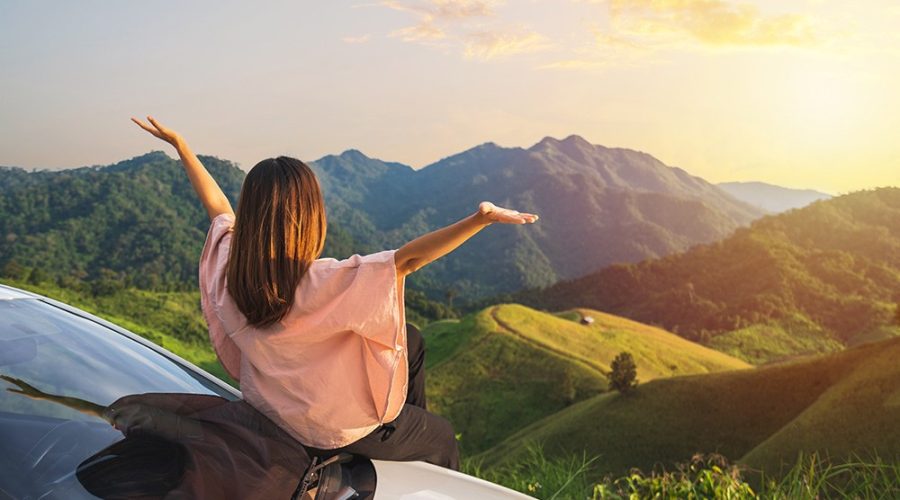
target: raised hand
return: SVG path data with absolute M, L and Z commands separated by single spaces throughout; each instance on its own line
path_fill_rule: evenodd
M 0 378 L 19 387 L 17 388 L 7 388 L 7 391 L 24 395 L 30 398 L 38 400 L 45 399 L 52 400 L 54 395 L 45 393 L 24 381 L 18 378 L 5 375 L 0 375 Z
M 177 148 L 183 141 L 182 137 L 176 132 L 163 126 L 152 117 L 148 115 L 147 119 L 152 125 L 152 127 L 133 117 L 130 119 L 139 126 L 156 137 L 168 143 Z
M 223 213 L 234 214 L 230 202 L 216 182 L 180 135 L 176 132 L 162 125 L 152 117 L 147 117 L 152 126 L 147 125 L 141 121 L 132 117 L 132 121 L 149 133 L 175 147 L 184 166 L 186 172 L 192 184 L 209 216 L 210 220 Z
M 479 204 L 479 214 L 489 222 L 494 222 L 510 224 L 520 224 L 533 223 L 539 218 L 536 214 L 523 213 L 513 210 L 497 206 L 490 202 L 484 201 Z

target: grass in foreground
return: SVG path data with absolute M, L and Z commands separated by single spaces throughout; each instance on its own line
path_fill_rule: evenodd
M 698 498 L 812 500 L 822 498 L 859 498 L 870 499 L 893 498 L 900 490 L 900 462 L 885 462 L 878 458 L 835 461 L 817 454 L 800 455 L 794 465 L 781 477 L 768 477 L 740 466 L 731 465 L 722 455 L 698 455 L 669 471 L 661 470 L 645 473 L 636 469 L 621 477 L 606 477 L 599 481 L 591 481 L 589 473 L 598 457 L 589 458 L 585 455 L 550 458 L 545 456 L 541 447 L 533 443 L 528 448 L 528 452 L 522 459 L 499 468 L 485 469 L 477 458 L 464 460 L 462 466 L 464 472 L 498 483 L 540 499 L 573 499 L 612 500 L 646 498 Z

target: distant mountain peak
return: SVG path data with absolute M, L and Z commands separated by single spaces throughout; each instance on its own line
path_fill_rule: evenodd
M 355 160 L 367 160 L 372 159 L 366 155 L 359 150 L 354 148 L 346 150 L 339 155 L 341 158 Z
M 737 199 L 761 208 L 767 212 L 778 213 L 796 208 L 800 208 L 820 200 L 826 200 L 833 197 L 829 194 L 810 189 L 798 189 L 785 187 L 757 181 L 749 182 L 728 182 L 717 185 Z
M 487 150 L 491 150 L 504 149 L 496 143 L 492 141 L 488 141 L 477 145 L 463 152 L 463 153 L 475 151 L 483 152 Z
M 551 136 L 547 136 L 530 148 L 528 149 L 532 151 L 547 149 L 549 147 L 553 147 L 557 148 L 562 147 L 582 147 L 593 148 L 595 146 L 577 134 L 572 134 L 561 140 L 555 138 Z
M 161 150 L 154 150 L 134 157 L 129 160 L 124 161 L 139 162 L 144 162 L 160 160 L 169 160 L 171 159 L 166 153 Z
M 582 137 L 576 134 L 571 134 L 561 141 L 565 144 L 576 144 L 586 146 L 593 147 L 594 145 Z

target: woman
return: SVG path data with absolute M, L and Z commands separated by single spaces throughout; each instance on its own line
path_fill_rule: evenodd
M 226 197 L 180 135 L 148 116 L 149 125 L 132 118 L 141 128 L 174 146 L 211 221 L 200 263 L 201 304 L 213 346 L 225 369 L 239 382 L 245 400 L 279 425 L 317 456 L 346 452 L 385 460 L 421 460 L 457 470 L 460 462 L 452 426 L 444 419 L 427 411 L 424 392 L 424 346 L 419 331 L 404 321 L 404 277 L 448 253 L 491 223 L 533 224 L 539 217 L 482 202 L 473 214 L 453 224 L 419 237 L 397 249 L 340 260 L 320 257 L 326 236 L 326 214 L 320 186 L 313 171 L 300 160 L 283 156 L 260 161 L 245 177 L 236 215 Z

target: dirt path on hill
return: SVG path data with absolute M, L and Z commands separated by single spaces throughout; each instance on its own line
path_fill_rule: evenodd
M 504 330 L 530 346 L 550 352 L 567 359 L 572 359 L 584 364 L 605 376 L 608 371 L 583 358 L 539 342 L 526 336 L 498 317 L 498 310 L 499 306 L 492 306 L 490 313 L 492 319 Z

